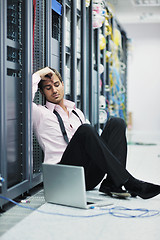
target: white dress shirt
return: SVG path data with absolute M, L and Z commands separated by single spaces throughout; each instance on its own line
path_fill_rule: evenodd
M 41 105 L 37 105 L 33 102 L 32 110 L 33 122 L 33 126 L 35 134 L 40 145 L 43 150 L 44 154 L 44 162 L 47 162 L 55 164 L 60 162 L 62 156 L 67 146 L 67 144 L 64 139 L 60 127 L 57 116 L 53 113 L 54 109 L 59 113 L 63 121 L 69 140 L 71 139 L 75 132 L 81 124 L 80 118 L 85 124 L 85 119 L 84 115 L 81 110 L 80 110 L 75 107 L 75 103 L 68 100 L 64 99 L 64 103 L 69 113 L 69 117 L 67 114 L 59 105 L 46 101 L 46 107 Z M 35 73 L 32 77 L 32 98 L 34 99 L 35 94 L 38 88 L 38 84 L 41 79 L 40 79 L 39 75 Z M 76 111 L 80 119 L 72 112 L 72 109 Z

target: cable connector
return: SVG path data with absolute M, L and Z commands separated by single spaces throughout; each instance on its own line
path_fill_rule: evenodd
M 0 195 L 2 192 L 2 183 L 5 181 L 3 177 L 2 178 L 0 174 Z
M 2 178 L 0 174 L 0 181 L 2 184 L 5 180 L 3 177 Z

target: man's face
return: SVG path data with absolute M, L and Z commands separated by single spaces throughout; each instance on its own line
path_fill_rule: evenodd
M 45 96 L 47 101 L 52 102 L 52 103 L 61 105 L 63 103 L 64 91 L 64 86 L 63 82 L 60 81 L 56 74 L 52 75 L 51 79 L 49 78 L 46 80 L 41 81 L 43 82 L 43 93 Z

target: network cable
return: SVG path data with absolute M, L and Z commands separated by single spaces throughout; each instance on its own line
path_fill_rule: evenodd
M 32 211 L 36 211 L 43 214 L 54 215 L 63 216 L 63 217 L 82 218 L 90 218 L 97 217 L 105 215 L 111 215 L 115 217 L 122 218 L 145 218 L 152 217 L 160 215 L 160 211 L 158 210 L 152 210 L 141 208 L 136 208 L 134 209 L 121 206 L 111 207 L 113 208 L 96 207 L 92 207 L 91 209 L 103 211 L 104 212 L 94 214 L 86 215 L 78 215 L 66 214 L 54 212 L 49 212 L 26 206 L 22 205 L 11 199 L 3 196 L 0 196 L 1 199 L 6 200 L 18 206 Z

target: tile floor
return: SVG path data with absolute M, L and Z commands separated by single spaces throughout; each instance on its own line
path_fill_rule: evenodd
M 157 213 L 156 210 L 160 211 L 160 195 L 154 198 L 148 200 L 144 200 L 138 197 L 125 200 L 119 199 L 115 199 L 108 197 L 108 201 L 113 203 L 113 205 L 104 209 L 93 209 L 85 210 L 46 203 L 44 203 L 43 190 L 40 190 L 36 195 L 32 196 L 31 202 L 34 203 L 34 199 L 41 199 L 41 206 L 37 209 L 44 213 L 25 209 L 25 211 L 30 211 L 30 214 L 19 221 L 12 227 L 4 232 L 0 237 L 1 240 L 20 240 L 18 239 L 27 240 L 39 240 L 43 239 L 48 240 L 102 240 L 106 239 L 111 240 L 137 240 L 141 239 L 150 240 L 160 240 L 160 229 L 159 225 L 160 221 L 160 214 L 153 216 L 150 215 Z M 139 135 L 128 133 L 128 139 L 129 143 L 128 150 L 128 160 L 127 169 L 136 177 L 143 180 L 160 184 L 160 141 L 159 136 L 148 135 L 143 137 Z M 4 222 L 7 217 L 3 214 L 0 218 L 0 230 L 4 227 Z M 18 206 L 16 206 L 8 211 L 12 211 L 13 216 L 19 213 Z M 133 210 L 117 210 L 117 207 L 124 207 Z M 112 212 L 112 216 L 107 209 L 112 207 L 116 207 Z M 94 190 L 90 194 L 99 194 L 98 190 Z M 147 210 L 154 210 L 154 212 L 148 212 L 147 215 L 143 215 Z M 137 211 L 134 209 L 143 209 L 143 211 Z M 141 218 L 137 216 L 141 214 Z M 131 218 L 131 215 L 136 217 Z M 114 213 L 117 216 L 113 216 Z

